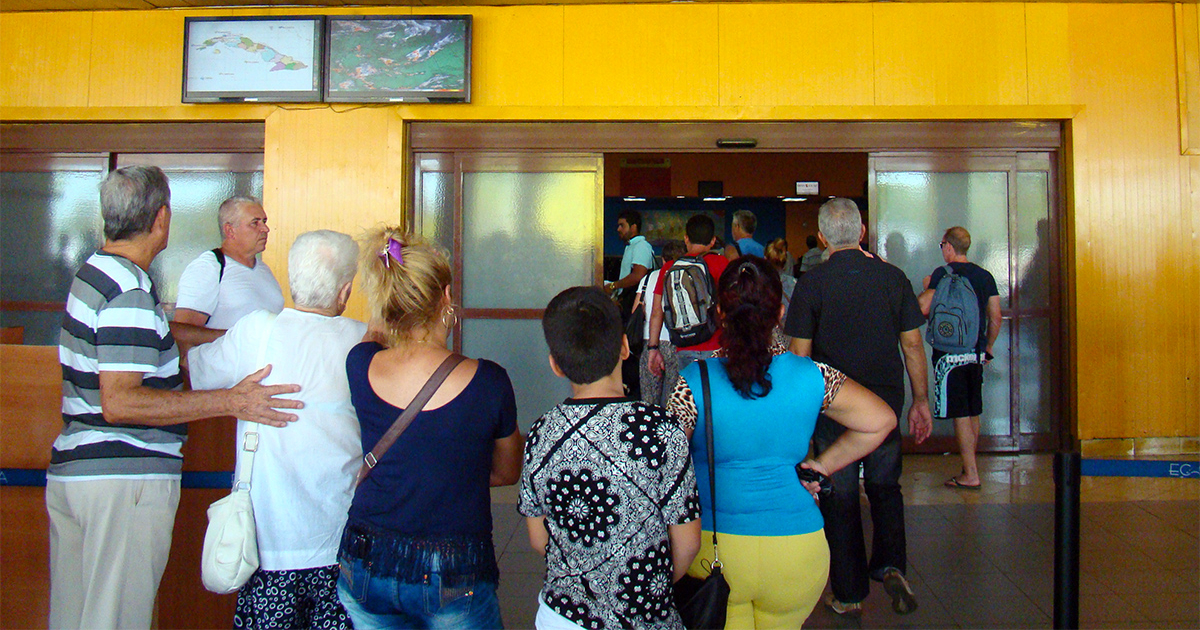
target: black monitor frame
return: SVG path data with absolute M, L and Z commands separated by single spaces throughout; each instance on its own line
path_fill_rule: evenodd
M 182 97 L 183 103 L 242 103 L 265 102 L 320 102 L 323 93 L 322 82 L 324 73 L 320 65 L 324 60 L 325 16 L 229 16 L 225 17 L 184 17 Z M 189 79 L 190 64 L 194 59 L 192 53 L 193 29 L 197 24 L 228 23 L 232 26 L 240 22 L 276 23 L 283 22 L 309 23 L 313 34 L 312 63 L 308 65 L 306 76 L 311 76 L 311 88 L 290 90 L 253 89 L 200 90 Z
M 472 46 L 472 15 L 416 15 L 366 16 L 328 16 L 326 23 L 326 40 L 323 84 L 324 83 L 324 102 L 371 103 L 469 103 L 471 94 Z M 349 22 L 399 22 L 423 22 L 427 21 L 454 22 L 463 23 L 464 55 L 462 73 L 462 88 L 453 90 L 419 89 L 404 90 L 362 89 L 343 89 L 334 83 L 333 68 L 333 57 L 336 53 L 339 35 L 335 30 L 338 25 Z

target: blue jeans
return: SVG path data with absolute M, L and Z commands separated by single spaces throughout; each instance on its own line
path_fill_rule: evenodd
M 503 628 L 495 583 L 478 579 L 469 584 L 454 588 L 443 587 L 441 573 L 431 571 L 425 583 L 402 582 L 396 578 L 372 575 L 366 564 L 360 559 L 343 556 L 340 560 L 340 575 L 338 583 L 338 596 L 350 616 L 356 630 L 368 630 L 388 628 L 427 628 L 433 630 L 486 630 Z

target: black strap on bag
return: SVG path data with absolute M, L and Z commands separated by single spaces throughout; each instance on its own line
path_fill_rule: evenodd
M 461 355 L 452 353 L 444 360 L 427 381 L 419 392 L 380 439 L 372 450 L 364 456 L 362 465 L 356 479 L 356 486 L 362 482 L 376 465 L 380 459 L 409 425 L 456 366 L 466 358 Z
M 219 271 L 218 284 L 223 280 L 223 275 L 226 264 L 226 258 L 222 248 L 218 247 L 211 250 L 215 257 L 219 265 Z
M 703 400 L 712 516 L 712 529 L 714 556 L 709 575 L 702 579 L 687 575 L 675 584 L 676 603 L 683 623 L 690 630 L 717 630 L 724 629 L 730 588 L 722 573 L 722 567 L 717 550 L 717 534 L 715 500 L 715 464 L 711 396 L 706 361 L 700 360 L 699 365 Z

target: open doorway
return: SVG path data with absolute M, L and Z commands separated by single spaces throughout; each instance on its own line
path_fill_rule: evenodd
M 979 447 L 984 452 L 1054 449 L 1067 428 L 1063 352 L 1059 191 L 1056 174 L 1062 134 L 1058 123 L 894 123 L 413 123 L 410 136 L 415 164 L 414 220 L 429 225 L 448 208 L 472 203 L 461 198 L 440 198 L 441 209 L 427 206 L 422 180 L 430 176 L 420 165 L 437 155 L 445 164 L 467 164 L 481 156 L 502 157 L 520 171 L 529 160 L 573 156 L 599 167 L 595 206 L 578 194 L 573 205 L 530 215 L 526 220 L 562 222 L 568 214 L 594 237 L 594 278 L 581 272 L 567 284 L 600 283 L 606 258 L 620 256 L 622 244 L 615 233 L 617 208 L 633 205 L 664 213 L 719 207 L 726 240 L 734 205 L 751 205 L 762 215 L 756 241 L 786 238 L 793 258 L 806 252 L 805 237 L 816 232 L 816 210 L 828 196 L 846 196 L 858 201 L 868 225 L 867 248 L 900 265 L 918 292 L 924 277 L 936 267 L 937 243 L 946 227 L 963 224 L 980 238 L 989 270 L 996 276 L 1004 303 L 1003 359 L 985 376 L 988 413 Z M 954 451 L 952 423 L 938 421 L 933 438 L 908 450 L 924 452 Z M 461 255 L 466 246 L 461 221 L 442 236 L 460 266 L 474 264 Z M 506 336 L 504 349 L 534 348 L 530 361 L 545 360 L 533 326 L 524 345 Z M 479 311 L 481 318 L 537 318 L 537 308 L 527 312 Z M 446 184 L 459 183 L 449 196 L 472 194 L 463 187 L 465 172 L 447 173 Z M 797 194 L 797 182 L 815 182 L 817 194 Z M 538 189 L 533 180 L 510 189 L 525 196 Z M 492 261 L 488 271 L 500 283 L 507 273 Z M 737 149 L 719 148 L 729 138 L 738 139 Z

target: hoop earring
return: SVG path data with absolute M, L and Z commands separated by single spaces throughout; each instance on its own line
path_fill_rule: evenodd
M 455 306 L 450 305 L 442 312 L 441 319 L 442 325 L 448 330 L 453 329 L 457 324 L 459 320 Z

